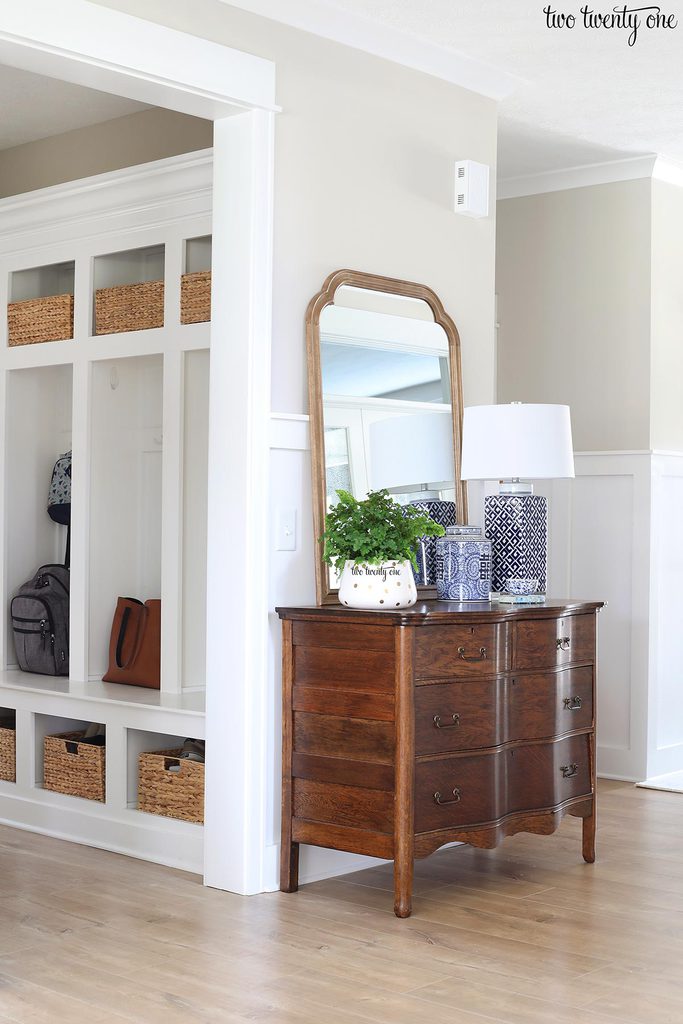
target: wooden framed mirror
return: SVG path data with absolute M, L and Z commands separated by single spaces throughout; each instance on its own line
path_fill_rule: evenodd
M 306 315 L 317 600 L 319 605 L 337 601 L 337 576 L 323 561 L 322 541 L 327 510 L 336 499 L 336 489 L 350 490 L 357 498 L 386 487 L 401 504 L 422 499 L 426 495 L 450 502 L 457 523 L 467 522 L 466 488 L 460 478 L 462 399 L 460 344 L 457 328 L 434 291 L 424 285 L 350 270 L 339 270 L 330 275 L 309 304 Z M 434 587 L 418 583 L 418 593 L 423 598 L 434 596 Z

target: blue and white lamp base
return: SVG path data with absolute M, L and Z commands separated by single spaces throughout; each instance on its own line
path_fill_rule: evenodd
M 423 537 L 418 543 L 417 560 L 418 568 L 414 575 L 416 584 L 432 586 L 436 585 L 436 537 Z M 457 511 L 455 502 L 449 500 L 423 499 L 410 501 L 410 505 L 426 515 L 445 528 L 455 526 L 457 522 Z
M 485 496 L 484 519 L 484 531 L 492 543 L 492 591 L 505 593 L 509 579 L 534 581 L 534 588 L 537 594 L 545 594 L 547 582 L 547 502 L 544 496 L 531 494 L 500 494 Z

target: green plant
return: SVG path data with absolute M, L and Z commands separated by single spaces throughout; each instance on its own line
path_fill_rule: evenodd
M 416 569 L 416 541 L 423 536 L 443 536 L 444 528 L 413 506 L 401 506 L 391 498 L 387 490 L 371 492 L 365 500 L 359 501 L 346 491 L 338 489 L 339 502 L 328 511 L 326 519 L 326 529 L 321 539 L 324 543 L 324 561 L 328 563 L 338 563 L 341 567 L 348 559 L 357 565 L 409 560 Z

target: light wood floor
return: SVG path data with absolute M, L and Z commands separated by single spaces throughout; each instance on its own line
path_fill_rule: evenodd
M 418 862 L 414 917 L 404 922 L 393 917 L 390 869 L 382 866 L 338 879 L 304 886 L 298 894 L 243 898 L 202 888 L 197 877 L 6 828 L 0 828 L 0 1024 L 10 1021 L 34 1024 L 129 1022 L 180 1024 L 257 1021 L 272 1024 L 416 1024 L 544 1024 L 554 1022 L 577 1024 L 683 1024 L 683 795 L 641 790 L 625 784 L 601 784 L 598 862 L 590 867 L 580 859 L 580 822 L 568 818 L 554 837 L 514 836 L 493 853 L 459 847 Z

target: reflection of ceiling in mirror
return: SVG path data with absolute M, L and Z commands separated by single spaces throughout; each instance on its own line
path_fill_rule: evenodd
M 384 350 L 346 344 L 338 344 L 325 340 L 321 346 L 321 365 L 324 396 L 379 397 L 429 402 L 443 402 L 440 359 L 434 356 Z
M 336 307 L 345 307 L 385 314 L 395 315 L 417 320 L 433 322 L 434 318 L 433 313 L 428 303 L 421 299 L 394 293 L 391 294 L 348 285 L 344 285 L 336 290 L 334 302 Z
M 415 319 L 390 313 L 330 305 L 322 311 L 320 318 L 320 347 L 323 395 L 443 403 L 450 404 L 450 389 L 448 365 L 448 340 L 442 327 L 431 320 Z M 386 296 L 408 303 L 401 296 Z M 376 293 L 367 293 L 377 299 Z

